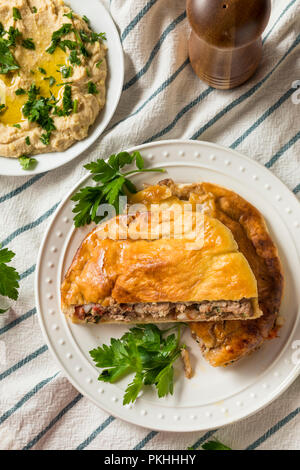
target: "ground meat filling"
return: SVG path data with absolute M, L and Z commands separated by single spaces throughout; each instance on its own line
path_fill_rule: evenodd
M 75 315 L 79 320 L 97 323 L 98 321 L 105 322 L 111 321 L 130 322 L 142 322 L 151 319 L 151 321 L 172 321 L 179 320 L 184 321 L 207 320 L 212 320 L 217 319 L 221 320 L 239 318 L 251 318 L 254 312 L 251 299 L 244 299 L 237 301 L 205 301 L 197 303 L 189 302 L 172 303 L 170 302 L 150 303 L 122 304 L 115 304 L 104 307 L 99 304 L 88 304 L 75 307 Z

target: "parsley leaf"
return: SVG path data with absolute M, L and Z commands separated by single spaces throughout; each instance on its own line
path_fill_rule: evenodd
M 202 449 L 207 450 L 232 450 L 231 448 L 223 444 L 219 441 L 217 439 L 215 440 L 209 441 L 205 443 L 202 445 Z
M 73 112 L 75 115 L 78 111 L 78 99 L 75 99 L 73 103 Z
M 18 160 L 19 160 L 21 167 L 22 165 L 23 170 L 29 170 L 33 169 L 36 165 L 37 164 L 37 160 L 34 158 L 30 157 L 26 155 L 21 155 L 23 156 L 20 156 Z
M 46 98 L 38 95 L 40 90 L 33 83 L 28 93 L 28 100 L 25 104 L 22 109 L 24 116 L 28 118 L 29 122 L 35 122 L 43 128 L 47 132 L 41 136 L 41 141 L 45 144 L 43 145 L 48 145 L 49 143 L 52 131 L 56 130 L 53 119 L 50 114 L 54 107 L 56 103 L 52 98 Z
M 16 20 L 21 20 L 22 18 L 21 14 L 19 9 L 15 7 L 13 7 L 13 18 Z
M 71 40 L 62 40 L 61 42 L 60 40 L 59 46 L 65 53 L 67 48 L 70 50 L 75 50 L 77 47 L 78 46 L 76 42 Z
M 90 21 L 85 14 L 83 17 L 82 17 L 85 22 L 89 25 L 90 25 Z
M 89 82 L 88 83 L 88 93 L 91 94 L 97 94 L 100 92 L 97 89 L 97 87 L 95 83 L 91 81 Z
M 123 405 L 128 404 L 135 401 L 142 387 L 146 385 L 155 385 L 160 398 L 169 394 L 173 394 L 174 378 L 174 373 L 173 364 L 179 356 L 181 349 L 186 346 L 180 344 L 181 325 L 176 325 L 177 331 L 177 337 L 173 333 L 165 338 L 165 334 L 170 330 L 160 330 L 156 325 L 150 324 L 146 324 L 132 328 L 119 339 L 112 338 L 110 342 L 110 346 L 104 345 L 89 352 L 97 367 L 104 368 L 98 378 L 99 381 L 114 383 L 121 378 L 130 373 L 135 373 L 133 380 L 127 387 L 123 399 Z
M 60 71 L 62 75 L 62 77 L 66 79 L 67 78 L 71 77 L 73 74 L 73 68 L 70 66 L 62 66 L 60 69 Z
M 122 152 L 110 156 L 107 162 L 101 159 L 83 166 L 93 174 L 93 180 L 101 185 L 93 187 L 85 187 L 80 189 L 70 200 L 77 202 L 73 210 L 76 215 L 74 217 L 74 223 L 76 227 L 88 224 L 93 221 L 97 223 L 103 219 L 97 216 L 97 210 L 101 202 L 108 202 L 114 206 L 117 214 L 120 214 L 122 208 L 119 205 L 119 195 L 125 195 L 127 191 L 134 193 L 137 191 L 134 185 L 127 177 L 140 172 L 164 172 L 165 170 L 159 168 L 153 169 L 145 169 L 143 159 L 139 152 L 134 152 L 130 154 L 127 152 Z M 134 170 L 124 173 L 120 171 L 125 165 L 136 163 L 137 167 Z
M 70 33 L 72 29 L 72 24 L 70 23 L 64 23 L 60 29 L 54 32 L 53 32 L 51 40 L 52 40 L 50 47 L 45 51 L 49 53 L 49 54 L 53 54 L 55 51 L 60 42 L 62 37 Z
M 20 67 L 17 63 L 14 57 L 9 48 L 9 43 L 6 39 L 0 38 L 0 74 L 5 74 L 11 71 L 18 70 Z
M 11 26 L 8 31 L 7 34 L 8 34 L 7 45 L 9 46 L 13 46 L 13 48 L 16 44 L 16 40 L 22 36 L 22 34 L 18 29 Z
M 49 87 L 53 87 L 56 82 L 56 79 L 52 76 L 48 77 L 45 77 L 44 80 L 48 80 L 49 82 Z
M 18 296 L 19 281 L 20 277 L 17 271 L 12 267 L 6 265 L 14 258 L 15 254 L 14 252 L 10 251 L 6 248 L 3 249 L 0 249 L 0 294 L 13 300 L 17 300 Z M 4 313 L 6 310 L 1 309 L 0 313 Z
M 69 58 L 70 63 L 74 65 L 81 65 L 81 59 L 79 58 L 76 50 L 71 50 L 71 52 Z
M 17 96 L 26 94 L 26 93 L 25 89 L 21 88 L 20 88 L 16 90 L 15 93 Z
M 63 109 L 64 115 L 69 115 L 73 109 L 72 93 L 70 85 L 66 85 L 64 90 L 63 99 Z
M 22 46 L 27 49 L 31 50 L 35 50 L 36 48 L 34 43 L 32 39 L 30 38 L 26 38 L 28 39 L 23 39 L 22 42 Z
M 70 19 L 73 19 L 73 14 L 72 9 L 70 12 L 63 15 L 64 16 L 65 16 Z

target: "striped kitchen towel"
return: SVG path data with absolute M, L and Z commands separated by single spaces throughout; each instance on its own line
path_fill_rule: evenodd
M 243 421 L 212 432 L 180 434 L 154 432 L 125 423 L 100 410 L 77 392 L 60 371 L 49 352 L 39 328 L 34 300 L 33 283 L 38 248 L 48 223 L 59 202 L 84 173 L 83 164 L 98 157 L 105 157 L 114 152 L 135 145 L 162 139 L 181 138 L 199 139 L 218 143 L 238 150 L 263 164 L 278 176 L 296 195 L 300 195 L 299 91 L 300 77 L 299 57 L 300 45 L 299 17 L 300 11 L 299 0 L 273 0 L 271 18 L 264 36 L 264 56 L 261 66 L 253 78 L 241 87 L 230 91 L 218 91 L 209 87 L 195 76 L 190 66 L 187 51 L 187 40 L 189 33 L 184 0 L 111 0 L 107 5 L 119 29 L 125 55 L 125 78 L 122 96 L 117 110 L 105 133 L 93 146 L 76 160 L 54 171 L 32 177 L 25 176 L 21 178 L 0 177 L 1 243 L 16 252 L 15 266 L 21 274 L 20 297 L 7 314 L 0 317 L 0 449 L 185 449 L 192 445 L 198 448 L 213 435 L 235 449 L 300 449 L 300 379 L 296 380 L 289 390 L 267 408 Z

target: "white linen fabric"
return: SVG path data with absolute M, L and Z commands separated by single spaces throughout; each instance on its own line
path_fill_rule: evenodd
M 112 0 L 106 4 L 120 31 L 125 57 L 125 75 L 124 88 L 118 108 L 106 131 L 91 148 L 75 160 L 54 171 L 32 177 L 0 177 L 0 203 L 1 217 L 0 242 L 16 253 L 13 264 L 21 274 L 20 295 L 8 313 L 0 317 L 0 449 L 186 449 L 189 445 L 198 448 L 213 435 L 234 449 L 300 449 L 300 378 L 275 402 L 250 418 L 212 432 L 174 433 L 153 432 L 115 419 L 99 409 L 79 394 L 64 376 L 48 350 L 39 328 L 34 299 L 34 271 L 41 238 L 58 203 L 84 174 L 83 164 L 138 144 L 164 139 L 187 138 L 209 141 L 234 148 L 265 165 L 281 179 L 296 195 L 300 196 L 300 134 L 299 130 L 300 94 L 296 87 L 300 84 L 299 49 L 300 38 L 299 23 L 300 4 L 298 0 L 273 0 L 271 18 L 264 35 L 264 54 L 260 68 L 250 81 L 235 90 L 219 91 L 209 87 L 195 76 L 188 61 L 187 44 L 190 29 L 186 17 L 184 0 Z

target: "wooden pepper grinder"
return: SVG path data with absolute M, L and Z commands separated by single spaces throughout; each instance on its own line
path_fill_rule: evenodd
M 187 14 L 192 30 L 189 42 L 189 53 L 191 64 L 196 74 L 212 87 L 220 89 L 230 89 L 242 84 L 252 76 L 260 63 L 262 52 L 262 40 L 261 36 L 269 20 L 271 8 L 271 0 L 187 0 Z

